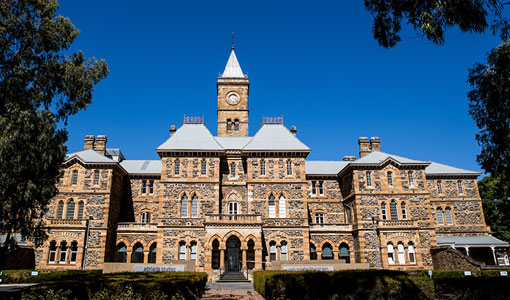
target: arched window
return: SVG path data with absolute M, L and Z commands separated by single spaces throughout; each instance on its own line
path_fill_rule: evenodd
M 204 158 L 201 162 L 201 175 L 205 176 L 207 173 L 207 163 L 205 159 Z
M 184 241 L 180 241 L 182 242 L 179 242 L 179 260 L 186 260 L 186 243 Z
M 346 205 L 344 205 L 344 206 L 346 217 L 347 224 L 352 224 L 353 222 L 352 214 L 352 210 L 350 206 Z
M 390 203 L 390 208 L 391 220 L 398 220 L 398 218 L 397 205 L 395 200 L 392 200 Z
M 141 215 L 141 223 L 150 223 L 150 212 L 142 212 Z
M 280 252 L 280 260 L 288 260 L 287 255 L 288 250 L 287 249 L 287 243 L 286 241 L 282 241 L 281 243 Z
M 279 217 L 281 218 L 285 218 L 286 216 L 286 201 L 284 196 L 282 194 L 279 199 Z
M 406 204 L 405 202 L 401 202 L 401 215 L 403 220 L 406 220 L 407 218 Z
M 192 241 L 190 244 L 190 260 L 196 260 L 197 254 L 197 243 L 196 241 Z
M 322 260 L 330 260 L 334 259 L 332 246 L 329 243 L 325 243 L 322 248 Z
M 440 207 L 436 208 L 436 212 L 437 222 L 438 225 L 444 225 L 444 220 L 443 211 Z
M 392 172 L 387 172 L 387 176 L 388 184 L 390 187 L 393 187 L 393 181 Z
M 127 249 L 126 245 L 122 242 L 117 245 L 116 262 L 123 262 L 123 263 L 127 262 Z
M 231 131 L 232 129 L 232 123 L 231 119 L 227 119 L 227 131 Z
M 56 241 L 51 241 L 49 245 L 49 253 L 48 262 L 55 262 L 56 260 L 56 252 L 57 250 Z
M 247 262 L 246 262 L 248 269 L 252 270 L 253 269 L 255 268 L 255 242 L 251 239 L 250 239 L 247 244 L 248 248 L 247 253 Z
M 235 126 L 234 128 L 236 129 L 234 129 L 237 133 L 239 130 L 239 124 L 240 124 L 238 119 L 235 119 L 234 127 Z
M 387 217 L 386 204 L 387 203 L 383 202 L 381 204 L 381 210 L 382 220 L 387 220 Z
M 60 256 L 59 261 L 60 263 L 64 263 L 66 262 L 67 252 L 67 242 L 65 241 L 61 241 L 60 246 Z
M 291 160 L 287 160 L 287 174 L 288 176 L 292 175 L 292 162 Z
M 395 263 L 394 256 L 394 249 L 393 244 L 389 243 L 387 245 L 388 261 L 388 263 L 391 265 Z
M 316 248 L 314 244 L 310 243 L 310 260 L 317 260 L 317 255 Z
M 158 243 L 153 243 L 150 247 L 150 248 L 148 256 L 148 263 L 156 263 L 157 244 Z
M 408 245 L 408 250 L 409 262 L 413 264 L 417 261 L 415 259 L 414 244 L 411 242 L 409 242 Z
M 414 172 L 410 171 L 408 172 L 409 184 L 411 187 L 414 186 L 414 178 L 413 173 Z
M 84 207 L 84 202 L 82 201 L 81 200 L 78 204 L 78 210 L 77 219 L 83 219 Z
M 179 175 L 180 173 L 180 163 L 179 159 L 177 159 L 175 160 L 174 169 L 174 175 Z
M 77 170 L 73 170 L 72 175 L 72 184 L 74 187 L 77 183 L 78 172 Z
M 405 254 L 404 247 L 403 243 L 399 242 L 397 246 L 397 253 L 399 264 L 405 264 Z
M 344 260 L 347 262 L 345 263 L 350 263 L 350 260 L 349 247 L 346 243 L 342 243 L 340 246 L 339 251 L 339 259 Z
M 236 167 L 235 163 L 232 163 L 230 166 L 230 173 L 231 177 L 236 177 Z
M 443 194 L 442 183 L 441 181 L 437 181 L 437 184 L 438 194 Z
M 212 269 L 219 269 L 220 263 L 220 257 L 219 242 L 216 238 L 212 243 L 212 258 L 211 265 Z
M 74 200 L 72 199 L 71 199 L 68 201 L 66 215 L 66 219 L 72 219 L 74 218 L 75 204 Z
M 139 242 L 137 242 L 133 247 L 133 251 L 131 257 L 131 263 L 143 263 L 144 261 L 143 245 Z
M 95 170 L 94 172 L 94 176 L 93 183 L 96 187 L 99 183 L 99 170 Z
M 198 216 L 198 197 L 197 195 L 193 195 L 192 197 L 191 204 L 191 217 L 193 218 L 197 218 Z
M 372 185 L 372 180 L 371 173 L 372 172 L 368 171 L 366 173 L 366 182 L 367 186 L 371 187 Z
M 181 218 L 186 218 L 188 215 L 188 199 L 186 195 L 183 195 L 181 199 L 181 208 L 180 210 Z
M 462 181 L 459 180 L 458 183 L 458 188 L 459 194 L 463 194 L 464 190 L 463 192 L 463 185 Z
M 271 241 L 269 245 L 270 251 L 270 261 L 275 261 L 276 259 L 276 242 L 272 241 Z
M 76 263 L 78 247 L 78 243 L 75 241 L 74 240 L 71 244 L 70 251 L 70 263 Z
M 238 202 L 234 201 L 232 201 L 228 203 L 228 210 L 229 214 L 238 214 Z
M 275 198 L 274 195 L 271 194 L 269 198 L 268 204 L 269 206 L 269 218 L 275 218 L 276 216 Z
M 446 207 L 448 208 L 445 208 L 445 214 L 446 224 L 448 225 L 452 225 L 453 223 L 452 212 L 450 207 Z
M 266 165 L 265 160 L 261 160 L 260 173 L 261 176 L 265 176 L 266 174 Z
M 64 203 L 63 201 L 59 201 L 58 205 L 57 214 L 57 219 L 62 219 L 63 217 Z

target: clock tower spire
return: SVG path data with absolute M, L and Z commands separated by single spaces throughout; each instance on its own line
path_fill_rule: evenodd
M 218 99 L 217 122 L 218 129 L 217 132 L 218 136 L 248 136 L 248 119 L 249 111 L 248 106 L 249 84 L 249 78 L 242 71 L 232 44 L 231 52 L 224 71 L 217 79 L 217 93 Z

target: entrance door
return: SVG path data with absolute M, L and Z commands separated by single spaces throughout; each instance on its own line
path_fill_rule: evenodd
M 238 259 L 239 257 L 239 253 L 237 249 L 228 249 L 228 271 L 233 272 L 238 272 L 239 270 L 239 263 Z

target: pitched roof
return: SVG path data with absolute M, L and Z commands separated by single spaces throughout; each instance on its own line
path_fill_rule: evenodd
M 353 164 L 379 164 L 390 158 L 402 164 L 429 164 L 429 162 L 425 161 L 415 160 L 399 156 L 378 151 L 373 151 L 365 156 L 353 162 Z
M 216 140 L 224 149 L 229 150 L 240 150 L 250 141 L 251 141 L 252 137 L 225 137 L 221 136 L 223 137 L 215 137 Z
M 115 163 L 115 161 L 98 153 L 94 150 L 88 149 L 89 150 L 78 151 L 80 152 L 71 153 L 66 155 L 66 161 L 76 157 L 82 160 L 83 162 L 88 163 Z
M 305 161 L 305 171 L 307 175 L 337 175 L 350 161 Z
M 161 174 L 161 160 L 124 160 L 119 164 L 130 174 Z
M 246 77 L 243 73 L 239 63 L 236 56 L 234 49 L 232 47 L 232 50 L 223 73 L 222 73 L 221 77 L 226 78 L 244 78 Z
M 309 153 L 310 149 L 296 137 L 282 124 L 264 124 L 247 145 L 242 150 L 256 151 L 265 150 L 288 151 L 305 151 Z
M 429 166 L 426 167 L 425 171 L 427 175 L 473 175 L 477 176 L 482 174 L 483 173 L 463 169 L 454 167 L 447 165 L 435 162 L 431 162 Z
M 222 151 L 223 149 L 204 124 L 192 124 L 186 123 L 181 126 L 170 138 L 158 147 L 156 149 L 158 152 L 168 150 L 175 150 L 180 151 L 184 150 L 213 151 Z
M 490 236 L 437 236 L 436 239 L 438 245 L 452 245 L 459 246 L 463 245 L 480 246 L 492 246 L 490 245 L 499 246 L 504 246 L 508 247 L 509 243 L 500 240 L 494 237 Z

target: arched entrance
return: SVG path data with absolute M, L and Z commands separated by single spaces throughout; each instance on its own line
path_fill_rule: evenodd
M 232 236 L 228 238 L 226 245 L 227 250 L 227 254 L 225 258 L 225 268 L 226 272 L 239 272 L 241 268 L 241 250 L 240 252 L 241 243 L 239 239 L 235 236 Z

